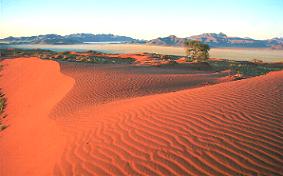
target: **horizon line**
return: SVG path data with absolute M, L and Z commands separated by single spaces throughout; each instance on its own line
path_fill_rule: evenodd
M 75 34 L 84 34 L 101 35 L 108 35 L 121 36 L 130 37 L 137 40 L 142 40 L 146 41 L 159 38 L 163 38 L 171 36 L 176 36 L 178 38 L 188 38 L 192 36 L 195 36 L 205 34 L 224 34 L 228 37 L 230 38 L 235 37 L 243 38 L 247 38 L 255 40 L 266 40 L 278 38 L 283 38 L 282 36 L 278 36 L 270 38 L 258 39 L 246 36 L 247 37 L 231 36 L 230 36 L 223 32 L 206 32 L 198 34 L 194 34 L 189 36 L 184 37 L 180 37 L 174 34 L 171 34 L 157 37 L 149 39 L 145 39 L 136 37 L 133 37 L 129 35 L 118 34 L 110 33 L 100 33 L 82 32 L 77 32 L 75 33 L 63 34 L 53 33 L 49 33 L 34 35 L 23 35 L 19 36 L 17 35 L 15 36 L 11 35 L 6 37 L 0 38 L 0 40 L 2 40 L 6 38 L 12 37 L 16 38 L 25 37 L 31 37 L 45 35 L 56 35 L 65 36 Z

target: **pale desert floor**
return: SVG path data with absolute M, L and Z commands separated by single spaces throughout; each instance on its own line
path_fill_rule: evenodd
M 8 103 L 4 113 L 8 116 L 2 121 L 9 127 L 0 132 L 0 175 L 100 175 L 279 175 L 283 175 L 283 104 L 282 100 L 283 84 L 283 71 L 274 72 L 261 76 L 232 82 L 226 79 L 227 73 L 180 70 L 151 67 L 139 67 L 127 65 L 97 65 L 78 63 L 58 63 L 54 61 L 45 61 L 35 58 L 19 58 L 2 61 L 4 66 L 1 72 L 0 84 Z
M 139 53 L 143 52 L 156 53 L 170 55 L 176 55 L 185 56 L 185 49 L 182 47 L 158 46 L 154 45 L 132 44 L 88 44 L 66 45 L 47 45 L 39 44 L 37 45 L 19 45 L 14 47 L 23 48 L 34 49 L 39 48 L 44 49 L 48 49 L 56 51 L 72 51 L 76 50 L 80 51 L 93 50 L 109 53 Z M 283 50 L 274 50 L 267 48 L 212 48 L 209 53 L 211 58 L 217 58 L 239 60 L 250 60 L 257 59 L 262 60 L 265 62 L 283 62 Z

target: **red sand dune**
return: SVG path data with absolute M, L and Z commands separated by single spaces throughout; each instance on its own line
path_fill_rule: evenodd
M 17 58 L 19 59 L 6 60 L 1 63 L 5 66 L 1 73 L 0 85 L 7 98 L 8 104 L 5 113 L 8 114 L 4 122 L 9 127 L 0 133 L 0 175 L 51 175 L 55 163 L 58 159 L 63 151 L 64 143 L 65 138 L 61 135 L 61 131 L 53 120 L 48 117 L 48 113 L 52 108 L 72 87 L 74 80 L 60 73 L 60 69 L 59 64 L 53 61 L 45 61 L 35 58 Z
M 51 61 L 41 61 L 37 59 L 17 59 L 5 61 L 5 67 L 1 84 L 8 98 L 7 110 L 10 127 L 2 132 L 0 140 L 1 171 L 2 175 L 14 175 L 32 168 L 29 175 L 49 175 L 52 170 L 54 175 L 258 175 L 283 175 L 283 120 L 282 93 L 283 71 L 270 73 L 263 76 L 237 81 L 168 93 L 156 94 L 163 92 L 173 91 L 195 86 L 202 82 L 187 84 L 183 81 L 177 88 L 172 86 L 186 79 L 196 79 L 201 73 L 194 75 L 188 74 L 179 79 L 176 74 L 167 74 L 167 79 L 178 80 L 174 82 L 166 81 L 159 72 L 147 75 L 142 71 L 135 73 L 135 77 L 130 77 L 133 73 L 120 71 L 119 68 L 112 68 L 108 74 L 104 68 L 97 68 L 98 77 L 93 76 L 93 67 L 86 67 L 85 73 L 78 67 L 63 65 L 63 73 L 73 77 L 76 82 L 72 90 L 63 98 L 63 97 L 73 84 L 71 79 L 58 73 L 58 65 Z M 28 137 L 24 132 L 16 135 L 22 126 L 28 125 L 34 122 L 36 127 Z M 11 76 L 21 77 L 21 84 L 26 88 L 18 88 L 10 81 Z M 24 138 L 21 143 L 25 147 L 18 151 L 15 145 L 19 136 Z M 22 104 L 27 106 L 14 111 L 16 104 Z M 42 97 L 50 101 L 45 107 L 42 103 Z M 216 80 L 222 76 L 215 75 L 207 79 Z M 144 97 L 136 97 L 136 92 L 141 92 Z M 24 96 L 25 101 L 19 102 L 19 96 Z M 50 111 L 55 104 L 61 97 L 63 99 Z M 42 85 L 42 81 L 35 81 L 42 78 L 47 81 Z M 48 155 L 52 159 L 43 164 Z M 46 118 L 49 111 L 53 120 Z M 33 87 L 39 87 L 41 91 L 34 91 Z M 49 92 L 56 92 L 53 99 Z M 149 89 L 149 93 L 143 91 L 143 88 Z M 135 86 L 142 89 L 132 90 Z M 51 73 L 57 75 L 50 78 Z M 117 84 L 124 79 L 123 84 Z M 45 69 L 46 64 L 51 67 Z M 22 115 L 13 117 L 17 113 Z M 17 72 L 21 67 L 23 71 Z M 17 156 L 12 152 L 16 150 Z M 74 103 L 80 108 L 75 108 Z M 163 89 L 168 86 L 169 90 Z
M 53 110 L 51 115 L 57 116 L 67 115 L 64 113 L 71 113 L 84 106 L 90 106 L 117 100 L 134 97 L 167 92 L 175 91 L 188 88 L 204 86 L 205 85 L 228 81 L 229 72 L 193 71 L 189 69 L 175 68 L 165 68 L 143 66 L 123 65 L 99 65 L 80 63 L 61 63 L 62 72 L 67 75 L 74 78 L 77 81 L 73 88 Z

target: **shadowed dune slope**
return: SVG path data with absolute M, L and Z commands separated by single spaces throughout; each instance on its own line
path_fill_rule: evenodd
M 54 171 L 54 175 L 193 175 L 283 175 L 282 167 L 283 163 L 283 111 L 282 102 L 283 80 L 283 71 L 271 73 L 267 75 L 239 81 L 225 83 L 188 90 L 115 101 L 97 106 L 86 106 L 74 112 L 67 118 L 56 118 L 68 136 L 68 144 L 64 151 L 61 161 L 57 163 Z M 60 105 L 70 105 L 64 103 Z
M 65 74 L 74 78 L 76 82 L 73 88 L 53 110 L 50 116 L 64 116 L 68 113 L 72 113 L 85 106 L 91 106 L 127 98 L 174 91 L 189 88 L 203 86 L 209 84 L 213 84 L 225 81 L 228 81 L 228 72 L 197 71 L 197 70 L 177 68 L 164 68 L 143 66 L 123 65 L 99 65 L 80 63 L 61 63 L 62 72 Z
M 54 164 L 58 159 L 63 151 L 65 140 L 55 121 L 50 119 L 47 115 L 52 108 L 72 87 L 74 80 L 60 73 L 60 68 L 58 63 L 53 61 L 44 61 L 37 58 L 19 58 L 15 59 L 5 60 L 0 63 L 4 66 L 1 72 L 0 84 L 7 99 L 7 107 L 4 109 L 7 116 L 2 122 L 9 127 L 0 132 L 0 175 L 4 176 L 33 175 L 52 175 Z

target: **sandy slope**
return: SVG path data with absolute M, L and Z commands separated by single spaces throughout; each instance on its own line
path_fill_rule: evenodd
M 73 88 L 53 110 L 51 114 L 53 116 L 58 116 L 66 115 L 66 113 L 72 113 L 78 109 L 85 106 L 91 106 L 122 99 L 159 93 L 175 91 L 188 88 L 197 87 L 209 84 L 214 84 L 220 82 L 227 81 L 228 72 L 224 72 L 220 73 L 208 71 L 200 71 L 178 68 L 165 68 L 141 66 L 123 65 L 99 65 L 79 63 L 61 63 L 62 72 L 67 75 L 74 78 L 77 81 Z
M 15 116 L 15 120 L 10 120 L 11 126 L 1 134 L 0 142 L 1 170 L 6 176 L 9 171 L 20 173 L 31 168 L 37 168 L 29 171 L 34 175 L 41 175 L 47 171 L 53 171 L 53 175 L 241 175 L 283 175 L 283 116 L 282 98 L 283 84 L 283 72 L 275 72 L 267 75 L 239 81 L 231 82 L 168 93 L 156 94 L 162 92 L 174 91 L 190 87 L 194 87 L 208 81 L 216 81 L 225 75 L 197 73 L 191 74 L 164 73 L 156 70 L 146 70 L 147 74 L 142 70 L 135 71 L 135 76 L 131 78 L 131 68 L 108 68 L 109 73 L 105 72 L 105 68 L 96 68 L 97 78 L 90 70 L 94 67 L 73 68 L 73 66 L 63 66 L 63 72 L 74 78 L 76 82 L 72 89 L 63 97 L 72 85 L 72 80 L 59 74 L 53 78 L 46 76 L 52 74 L 47 70 L 57 73 L 58 69 L 43 69 L 44 65 L 39 65 L 34 69 L 34 64 L 44 62 L 54 66 L 54 62 L 31 59 L 27 62 L 13 61 L 5 61 L 8 66 L 1 81 L 10 100 L 7 110 L 11 119 L 16 112 L 22 116 Z M 19 70 L 19 63 L 26 74 L 25 84 L 21 83 L 25 89 L 13 85 L 5 75 L 18 75 L 14 70 Z M 29 105 L 20 110 L 13 110 L 20 102 L 12 93 L 16 91 L 19 97 L 25 91 L 30 94 L 36 94 L 31 98 L 25 96 L 25 101 L 32 103 L 32 109 Z M 18 134 L 20 126 L 36 123 L 25 128 L 24 132 L 32 130 L 32 137 L 25 132 Z M 20 150 L 15 147 L 19 136 L 23 137 L 20 144 L 25 147 Z M 55 99 L 50 94 L 54 85 L 63 87 L 56 87 Z M 44 91 L 36 92 L 31 88 L 37 85 Z M 41 79 L 49 80 L 41 86 L 42 81 L 35 81 L 41 74 Z M 42 99 L 51 100 L 43 109 Z M 48 112 L 53 120 L 46 118 Z M 47 155 L 52 159 L 46 161 Z M 58 105 L 53 106 L 62 98 Z M 25 120 L 18 120 L 23 116 Z M 50 145 L 53 141 L 56 146 Z
M 59 64 L 52 61 L 43 61 L 36 58 L 20 58 L 16 59 L 3 61 L 4 68 L 1 74 L 0 84 L 8 101 L 8 105 L 5 111 L 8 115 L 4 123 L 10 126 L 0 133 L 0 175 L 51 175 L 55 162 L 59 158 L 65 143 L 60 131 L 55 122 L 48 117 L 48 113 L 52 108 L 72 87 L 75 81 L 71 78 L 61 74 Z
M 283 163 L 283 120 L 282 93 L 283 71 L 245 80 L 165 94 L 155 95 L 118 101 L 102 105 L 95 108 L 89 106 L 78 111 L 68 118 L 59 120 L 65 126 L 67 133 L 74 137 L 69 138 L 69 144 L 64 153 L 61 163 L 56 166 L 55 173 L 59 175 L 76 175 L 80 173 L 87 175 L 210 175 L 254 175 L 258 174 L 269 175 L 283 175 L 282 167 Z

